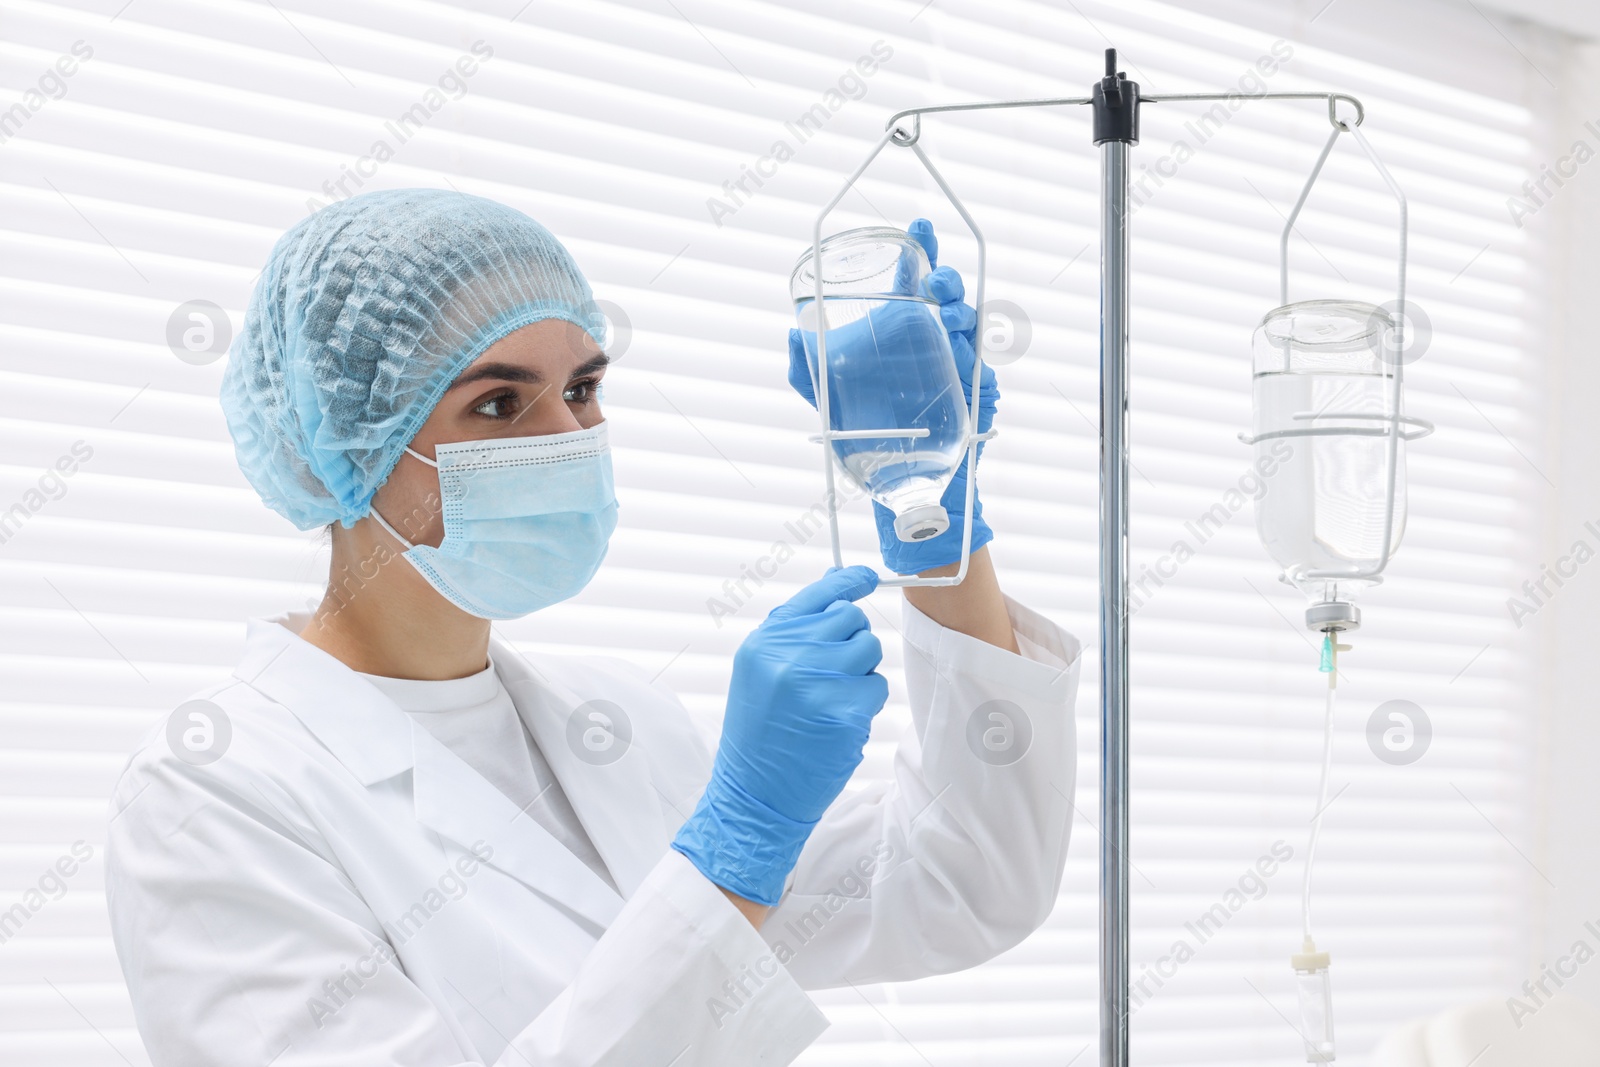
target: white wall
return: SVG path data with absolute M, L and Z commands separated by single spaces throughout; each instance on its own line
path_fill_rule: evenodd
M 1540 615 L 1548 673 L 1544 778 L 1545 836 L 1539 861 L 1550 883 L 1543 886 L 1547 901 L 1542 926 L 1542 955 L 1529 970 L 1570 957 L 1578 940 L 1600 951 L 1600 738 L 1600 559 L 1580 567 Z M 1600 436 L 1600 366 L 1596 314 L 1600 307 L 1600 160 L 1590 160 L 1549 202 L 1558 242 L 1556 276 L 1561 313 L 1551 360 L 1557 375 L 1551 433 L 1555 506 L 1545 559 L 1554 565 L 1580 539 L 1600 551 Z M 1560 99 L 1557 143 L 1565 155 L 1579 139 L 1600 153 L 1600 44 L 1570 49 Z M 1584 963 L 1566 987 L 1600 1010 L 1600 961 Z
M 1483 6 L 1491 11 L 1540 23 L 1581 37 L 1600 38 L 1600 6 L 1592 0 L 1485 0 Z

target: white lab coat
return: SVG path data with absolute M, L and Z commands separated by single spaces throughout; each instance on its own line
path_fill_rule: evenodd
M 1078 642 L 1035 613 L 1009 602 L 1023 657 L 944 628 L 905 605 L 906 684 L 915 722 L 898 746 L 893 779 L 848 792 L 832 805 L 806 844 L 782 901 L 759 933 L 670 843 L 708 778 L 712 759 L 677 699 L 620 660 L 524 655 L 496 639 L 490 657 L 621 894 L 358 674 L 297 636 L 304 613 L 250 622 L 245 652 L 231 679 L 200 694 L 224 711 L 233 732 L 223 757 L 200 766 L 175 757 L 162 724 L 130 759 L 111 797 L 106 889 L 114 939 L 142 1035 L 156 1067 L 336 1065 L 442 1067 L 446 1065 L 676 1067 L 789 1063 L 827 1024 L 803 989 L 913 978 L 970 967 L 1017 943 L 1045 919 L 1056 897 L 1071 827 Z M 614 762 L 597 762 L 568 737 L 572 711 L 592 700 L 611 701 L 629 717 L 633 736 Z M 1004 729 L 995 700 L 1020 707 L 1032 731 L 1025 757 L 1008 766 L 978 758 L 985 729 Z

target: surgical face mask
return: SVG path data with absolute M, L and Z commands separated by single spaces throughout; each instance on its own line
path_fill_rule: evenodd
M 445 534 L 438 548 L 409 543 L 373 508 L 376 521 L 407 548 L 404 556 L 440 594 L 471 615 L 493 620 L 518 618 L 573 596 L 589 582 L 604 557 L 617 514 L 606 422 L 589 429 L 561 434 L 438 444 L 433 461 L 406 447 L 408 453 L 438 470 Z

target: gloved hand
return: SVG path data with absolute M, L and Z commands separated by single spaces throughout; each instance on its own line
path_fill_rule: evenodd
M 965 457 L 939 501 L 949 514 L 950 526 L 944 533 L 920 542 L 902 542 L 895 533 L 893 512 L 874 501 L 873 507 L 884 563 L 897 574 L 917 573 L 960 561 L 964 525 L 972 522 L 971 550 L 975 551 L 993 540 L 993 532 L 983 519 L 981 502 L 975 493 L 971 517 L 965 514 L 968 471 Z M 937 241 L 930 221 L 917 218 L 908 228 L 908 233 L 922 245 L 934 270 L 924 282 L 924 294 L 940 303 L 940 318 L 948 334 L 966 403 L 970 409 L 977 322 L 976 310 L 965 304 L 963 280 L 953 268 L 937 266 Z M 811 370 L 800 330 L 789 330 L 789 383 L 807 402 L 816 407 Z M 999 395 L 993 369 L 985 364 L 981 376 L 982 391 L 977 432 L 985 433 L 991 428 Z M 844 347 L 843 358 L 848 358 L 849 327 L 829 334 L 831 363 Z M 881 350 L 890 332 L 879 328 L 875 317 L 872 332 L 862 336 Z M 909 314 L 913 308 L 892 302 L 873 316 Z M 980 458 L 984 445 L 977 446 Z
M 709 783 L 696 808 L 672 844 L 715 884 L 762 905 L 774 906 L 810 832 L 859 764 L 872 719 L 888 699 L 887 679 L 875 672 L 883 653 L 862 609 L 849 602 L 871 593 L 879 581 L 870 567 L 835 568 L 775 609 L 744 641 L 735 656 L 721 738 Z

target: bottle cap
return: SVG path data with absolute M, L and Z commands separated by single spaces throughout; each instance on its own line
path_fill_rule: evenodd
M 1306 623 L 1309 630 L 1325 632 L 1334 632 L 1353 631 L 1359 629 L 1361 618 L 1359 608 L 1351 602 L 1338 600 L 1328 600 L 1310 605 L 1306 611 Z
M 907 542 L 917 542 L 937 536 L 949 529 L 949 517 L 945 508 L 938 504 L 915 506 L 896 516 L 894 529 L 899 540 Z

